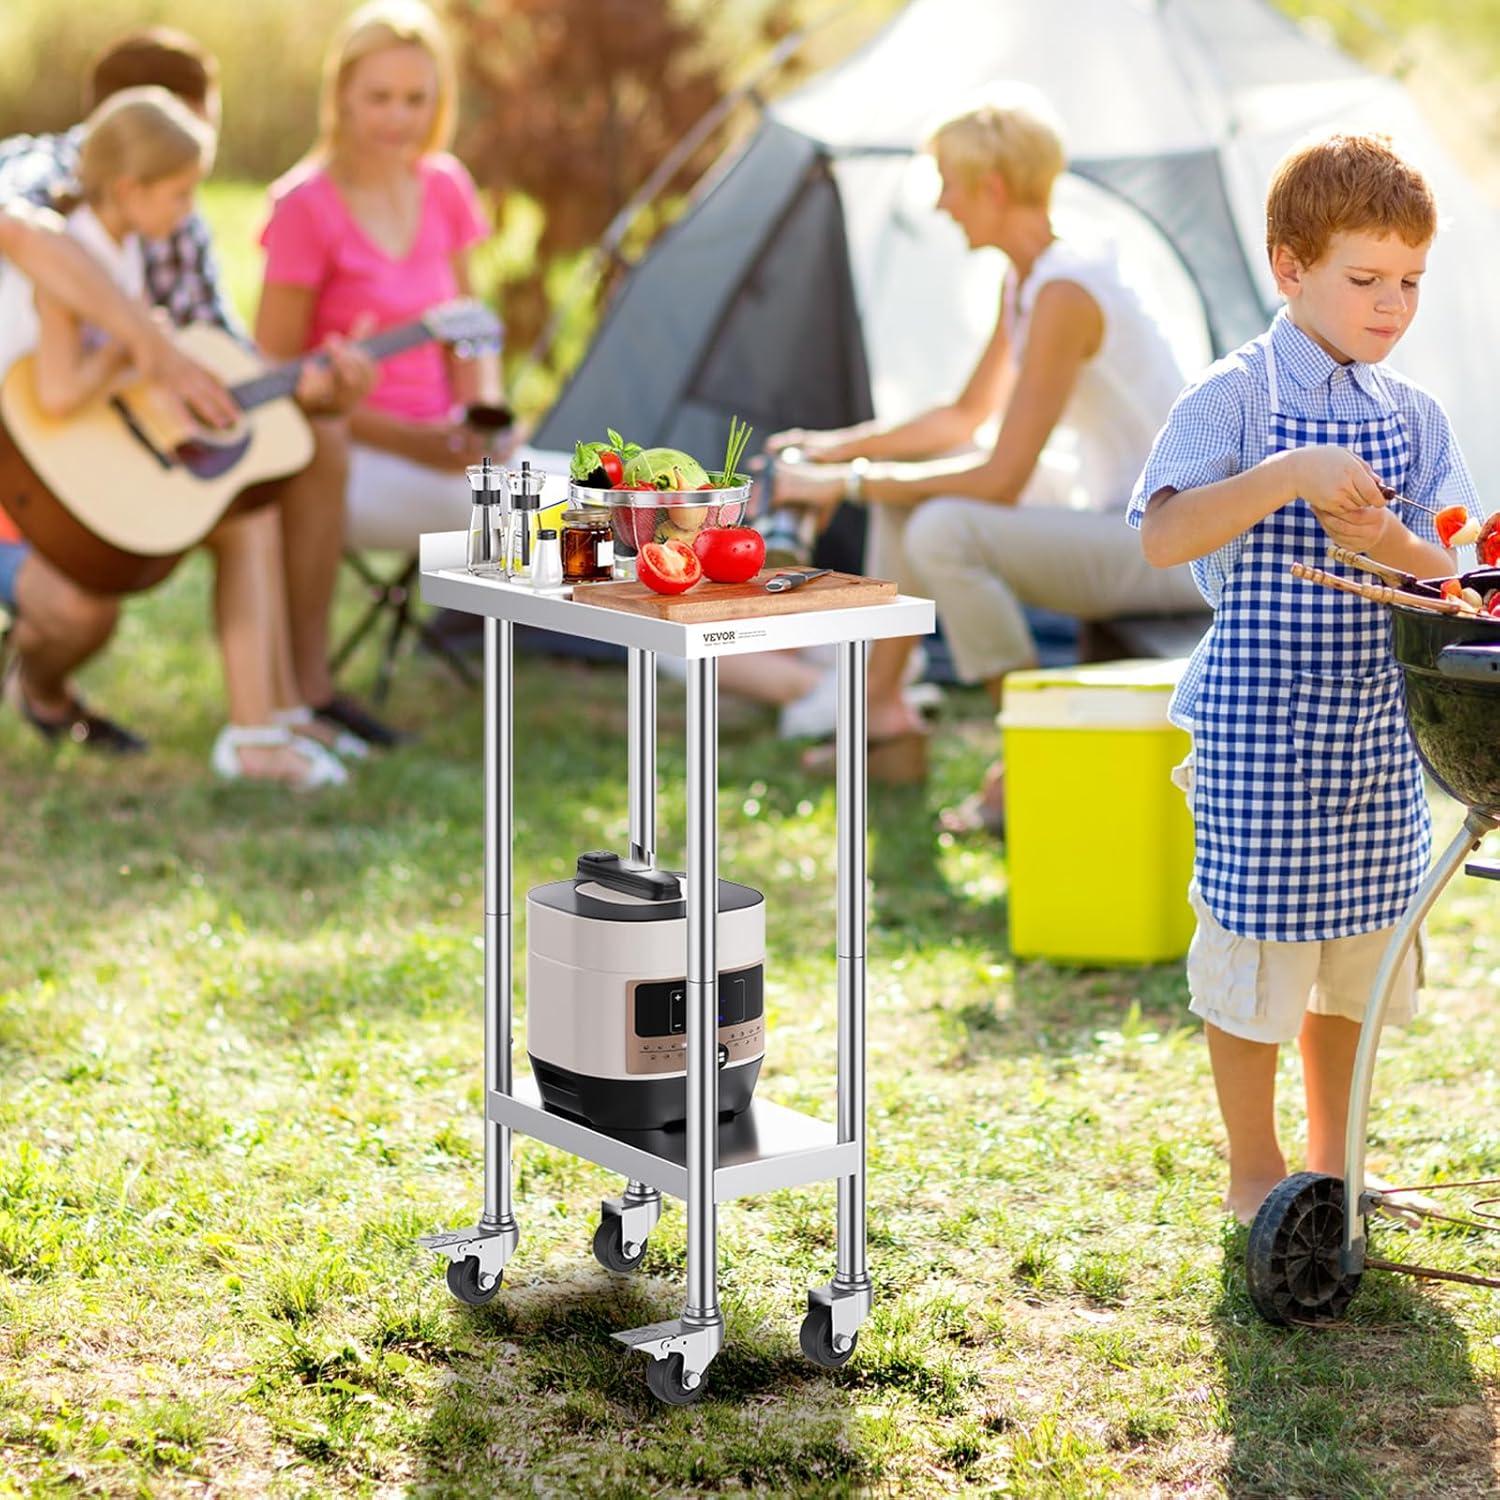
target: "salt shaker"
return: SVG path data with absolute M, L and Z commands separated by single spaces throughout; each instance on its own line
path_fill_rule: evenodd
M 531 582 L 534 589 L 541 590 L 561 589 L 563 583 L 563 571 L 559 538 L 556 529 L 546 528 L 538 530 L 533 558 Z

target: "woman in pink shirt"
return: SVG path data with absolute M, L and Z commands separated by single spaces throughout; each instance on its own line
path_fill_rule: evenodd
M 374 0 L 348 19 L 325 60 L 318 143 L 307 159 L 272 186 L 272 213 L 260 239 L 268 255 L 255 339 L 270 355 L 289 359 L 315 346 L 330 333 L 364 334 L 412 321 L 436 305 L 470 293 L 469 251 L 489 233 L 470 175 L 445 149 L 453 131 L 456 86 L 451 56 L 435 15 L 417 0 Z M 462 420 L 466 404 L 500 402 L 499 358 L 490 352 L 463 359 L 430 342 L 386 360 L 373 393 L 351 419 L 346 536 L 353 547 L 414 549 L 419 533 L 465 526 L 469 502 L 461 471 L 481 457 L 484 439 Z

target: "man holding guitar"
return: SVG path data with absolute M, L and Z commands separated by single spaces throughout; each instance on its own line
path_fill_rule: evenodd
M 279 482 L 291 643 L 300 693 L 325 721 L 378 745 L 395 742 L 395 734 L 352 701 L 334 694 L 327 666 L 328 619 L 342 546 L 346 459 L 340 417 L 360 401 L 375 381 L 372 361 L 342 340 L 329 339 L 320 360 L 303 368 L 295 388 L 298 402 L 313 420 L 314 454 L 306 469 Z M 69 684 L 73 672 L 107 645 L 118 619 L 119 599 L 86 588 L 13 538 L 0 511 L 0 603 L 18 615 L 12 639 L 20 669 L 10 695 L 23 714 L 48 740 L 67 737 L 101 750 L 119 752 L 144 748 L 138 737 L 85 709 Z M 60 237 L 23 200 L 44 201 L 68 182 L 76 155 L 76 133 L 57 137 L 23 137 L 0 144 L 0 199 L 9 235 L 23 246 L 16 263 L 46 289 L 136 350 L 138 366 L 181 399 L 211 427 L 229 427 L 240 411 L 213 376 L 175 350 L 160 330 L 96 271 L 80 273 L 75 261 L 89 257 L 72 244 L 27 262 L 20 257 L 42 232 L 49 246 Z M 201 47 L 180 33 L 158 29 L 126 37 L 103 54 L 93 68 L 91 104 L 141 83 L 165 86 L 204 119 L 218 122 L 217 63 Z M 147 248 L 147 280 L 152 299 L 179 327 L 205 321 L 244 339 L 222 293 L 206 227 L 196 214 L 170 240 Z

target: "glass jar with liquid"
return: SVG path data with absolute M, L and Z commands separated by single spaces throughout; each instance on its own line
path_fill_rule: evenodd
M 579 507 L 565 510 L 562 515 L 562 562 L 564 579 L 567 583 L 609 580 L 612 575 L 613 553 L 613 535 L 609 510 L 596 507 Z

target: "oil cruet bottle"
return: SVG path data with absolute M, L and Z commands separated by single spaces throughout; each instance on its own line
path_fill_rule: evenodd
M 514 583 L 531 583 L 535 563 L 542 492 L 547 478 L 543 471 L 533 469 L 529 460 L 523 460 L 520 469 L 508 473 L 511 508 L 507 530 L 506 575 Z
M 494 469 L 489 458 L 485 457 L 482 463 L 466 467 L 466 476 L 470 489 L 471 505 L 466 554 L 466 562 L 470 571 L 478 571 L 501 561 L 501 553 L 497 552 L 493 508 L 493 479 L 498 476 L 503 479 L 503 472 Z

